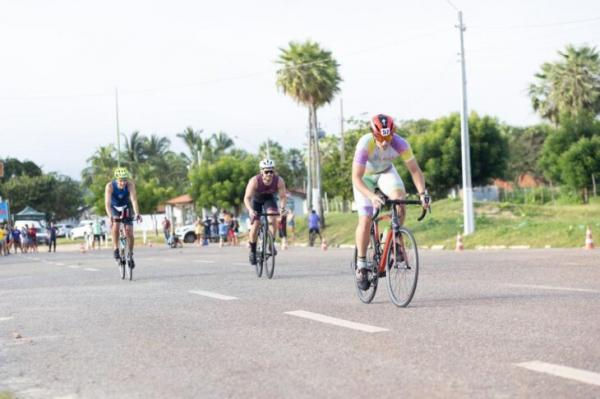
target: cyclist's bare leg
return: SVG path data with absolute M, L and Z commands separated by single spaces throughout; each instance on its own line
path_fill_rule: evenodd
M 355 234 L 357 253 L 358 257 L 361 258 L 366 256 L 367 247 L 369 242 L 369 237 L 371 225 L 371 217 L 367 215 L 360 215 L 359 219 Z
M 125 231 L 127 239 L 129 252 L 131 254 L 133 253 L 134 243 L 133 225 L 125 225 Z
M 395 190 L 390 193 L 388 197 L 392 200 L 403 200 L 407 197 L 406 196 L 405 192 L 401 190 Z M 404 224 L 405 216 L 405 206 L 403 205 L 396 205 L 396 209 L 398 213 L 399 217 L 399 222 L 401 226 Z
M 113 250 L 118 250 L 119 231 L 120 223 L 118 222 L 114 222 L 113 220 L 111 233 L 113 244 Z
M 273 237 L 276 237 L 276 231 L 277 221 L 277 217 L 275 216 L 268 216 L 269 226 L 269 228 Z M 270 210 L 269 212 L 271 212 Z
M 252 222 L 250 229 L 249 238 L 249 242 L 251 243 L 255 243 L 257 239 L 257 237 L 259 226 L 259 220 L 256 220 Z

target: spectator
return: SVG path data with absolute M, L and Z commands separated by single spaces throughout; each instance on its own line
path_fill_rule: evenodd
M 93 224 L 92 227 L 93 238 L 92 245 L 92 249 L 95 249 L 96 243 L 97 243 L 99 250 L 101 247 L 102 227 L 100 223 L 99 219 L 96 219 Z
M 225 223 L 224 219 L 220 219 L 219 222 L 219 246 L 222 247 L 227 238 L 228 229 L 229 227 L 227 223 Z
M 51 252 L 52 246 L 54 247 L 54 252 L 56 252 L 57 231 L 57 229 L 54 223 L 53 221 L 48 229 L 48 248 L 49 246 L 48 252 Z
M 20 248 L 22 254 L 23 252 L 23 248 L 21 244 L 21 232 L 18 228 L 14 228 L 11 233 L 12 237 L 12 241 L 15 255 L 17 252 L 17 248 Z
M 317 234 L 322 242 L 322 238 L 320 232 L 320 217 L 313 208 L 308 217 L 309 239 L 309 245 L 312 246 L 314 245 L 314 238 Z
M 165 239 L 165 243 L 169 243 L 170 234 L 171 228 L 171 223 L 169 219 L 165 216 L 162 222 L 162 226 Z
M 208 245 L 210 237 L 211 229 L 211 219 L 207 217 L 203 222 L 204 233 L 203 236 L 203 245 Z
M 37 237 L 37 231 L 36 227 L 32 224 L 29 228 L 28 234 L 29 238 L 30 245 L 34 252 L 38 252 Z
M 239 224 L 238 219 L 234 217 L 231 220 L 230 226 L 230 230 L 232 243 L 233 246 L 237 246 L 238 244 Z
M 26 254 L 29 250 L 30 245 L 29 242 L 29 229 L 27 224 L 25 224 L 21 230 L 21 232 L 22 244 L 25 252 Z
M 2 256 L 6 255 L 5 246 L 6 246 L 5 233 L 4 225 L 0 225 L 0 255 Z
M 291 237 L 292 242 L 295 241 L 295 216 L 292 210 L 291 209 L 288 211 L 287 218 L 287 222 L 290 229 Z
M 203 241 L 202 237 L 203 229 L 203 224 L 200 217 L 197 217 L 195 224 L 195 229 L 196 241 L 200 246 L 202 242 Z
M 10 250 L 12 237 L 10 225 L 7 222 L 4 227 L 5 240 L 4 245 L 6 255 L 10 255 Z

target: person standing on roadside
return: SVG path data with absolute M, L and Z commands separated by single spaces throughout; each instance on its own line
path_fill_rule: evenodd
M 49 236 L 48 243 L 48 252 L 52 252 L 51 251 L 53 245 L 54 252 L 56 252 L 57 230 L 57 229 L 54 223 L 55 222 L 51 222 L 50 226 L 48 229 L 48 238 Z
M 23 248 L 21 242 L 21 231 L 17 228 L 13 228 L 11 233 L 12 235 L 12 241 L 15 255 L 17 252 L 17 248 L 20 248 L 22 254 L 23 252 Z
M 38 252 L 37 235 L 37 231 L 36 227 L 32 224 L 29 228 L 28 232 L 30 244 L 34 252 Z

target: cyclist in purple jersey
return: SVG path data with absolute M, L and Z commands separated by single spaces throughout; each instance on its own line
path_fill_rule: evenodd
M 269 159 L 264 159 L 259 163 L 260 173 L 250 179 L 246 188 L 244 199 L 244 203 L 248 211 L 251 222 L 249 237 L 250 249 L 249 261 L 252 265 L 256 265 L 256 243 L 258 231 L 260 223 L 257 213 L 263 212 L 270 213 L 276 213 L 278 208 L 275 193 L 278 193 L 281 201 L 280 213 L 284 215 L 287 202 L 285 181 L 280 176 L 276 175 L 274 169 L 275 165 L 273 161 Z M 269 226 L 275 238 L 276 216 L 269 216 Z

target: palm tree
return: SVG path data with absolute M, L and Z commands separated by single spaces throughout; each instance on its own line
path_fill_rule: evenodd
M 169 150 L 170 144 L 170 140 L 166 137 L 161 137 L 157 135 L 153 134 L 148 138 L 146 138 L 143 144 L 144 152 L 145 156 L 149 158 L 160 158 L 164 157 Z
M 227 134 L 223 132 L 215 133 L 211 136 L 213 155 L 217 158 L 224 154 L 234 146 L 234 142 Z
M 548 119 L 556 125 L 559 123 L 561 114 L 577 115 L 581 112 L 590 112 L 594 115 L 600 114 L 600 54 L 592 47 L 584 46 L 577 48 L 569 44 L 565 50 L 558 54 L 562 57 L 558 62 L 550 63 L 544 63 L 541 67 L 541 71 L 535 75 L 537 82 L 530 85 L 529 90 L 533 108 L 544 118 Z
M 339 85 L 342 81 L 338 69 L 339 65 L 330 52 L 322 49 L 318 43 L 309 40 L 303 43 L 290 42 L 287 49 L 280 48 L 281 53 L 277 62 L 281 67 L 277 72 L 276 86 L 299 103 L 307 107 L 309 112 L 308 152 L 309 158 L 307 195 L 309 208 L 312 206 L 312 185 L 311 158 L 315 158 L 314 164 L 316 177 L 316 186 L 319 197 L 318 202 L 319 212 L 324 223 L 323 208 L 321 198 L 320 157 L 317 133 L 317 109 L 322 106 L 332 101 L 336 93 L 340 92 Z
M 203 130 L 194 131 L 192 127 L 188 126 L 182 133 L 178 133 L 176 136 L 182 139 L 185 143 L 190 153 L 189 161 L 193 164 L 198 164 L 203 145 L 201 134 L 203 133 Z
M 113 169 L 117 166 L 116 150 L 113 144 L 106 146 L 101 146 L 92 156 L 87 159 L 88 166 L 81 171 L 82 179 L 82 183 L 86 186 L 91 186 L 95 176 L 105 175 L 108 181 L 112 176 Z
M 125 144 L 126 159 L 130 165 L 130 166 L 138 163 L 143 160 L 145 156 L 144 148 L 145 136 L 141 135 L 139 131 L 134 131 L 128 138 L 125 134 L 126 139 Z

